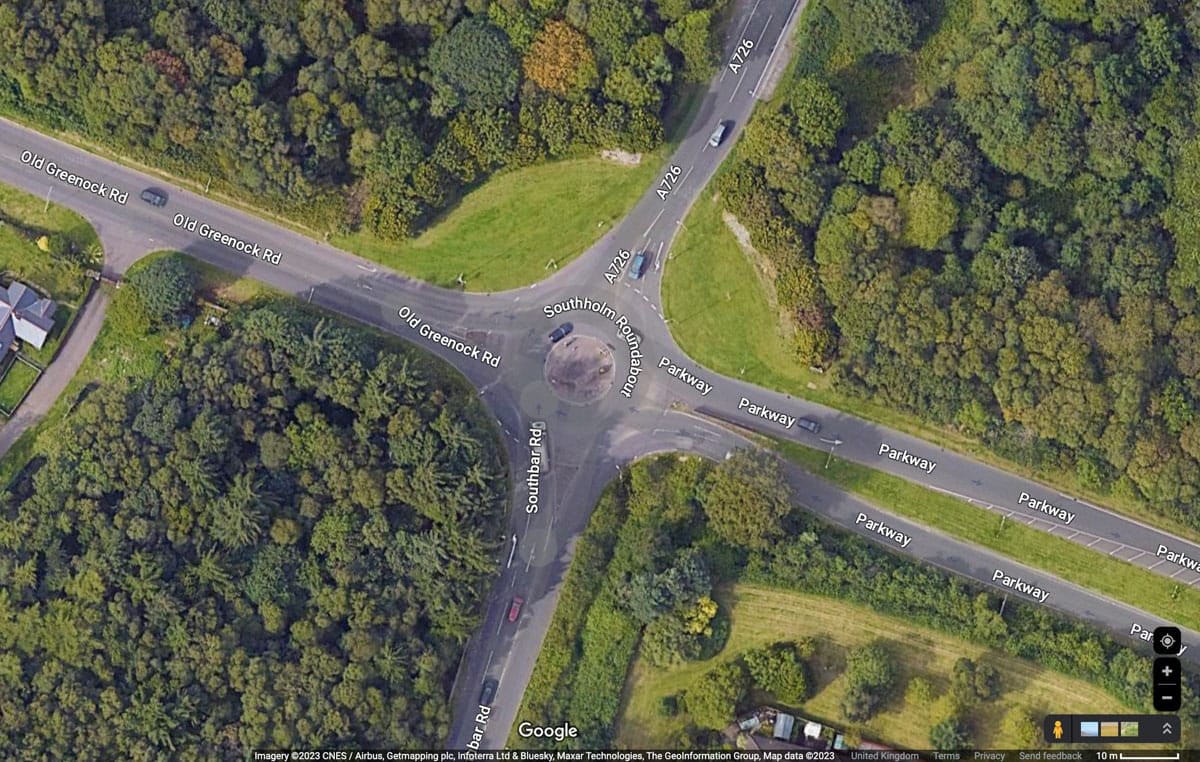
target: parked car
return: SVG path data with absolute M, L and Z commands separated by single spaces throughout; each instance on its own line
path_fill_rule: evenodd
M 628 272 L 629 279 L 636 280 L 642 276 L 646 268 L 647 262 L 647 256 L 645 252 L 639 252 L 633 259 L 629 267 Z
M 140 197 L 142 200 L 156 207 L 163 207 L 167 202 L 167 196 L 163 193 L 155 189 L 148 188 L 141 192 Z
M 710 137 L 708 142 L 711 147 L 719 147 L 727 131 L 728 126 L 728 122 L 721 122 L 716 127 Z
M 516 622 L 519 617 L 524 601 L 523 597 L 513 597 L 508 616 L 508 620 L 511 622 Z
M 560 341 L 572 332 L 573 328 L 573 323 L 567 322 L 560 325 L 549 334 L 549 338 L 552 343 L 556 343 Z
M 498 681 L 492 678 L 488 678 L 483 681 L 482 688 L 479 701 L 480 705 L 490 707 L 494 700 L 498 686 Z
M 818 434 L 821 429 L 820 423 L 812 419 L 802 417 L 797 420 L 797 425 L 813 434 Z

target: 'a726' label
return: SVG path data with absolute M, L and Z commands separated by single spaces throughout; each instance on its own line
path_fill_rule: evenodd
M 665 200 L 680 178 L 682 171 L 681 167 L 677 165 L 672 165 L 669 170 L 665 173 L 657 189 L 657 193 L 661 200 Z
M 752 40 L 748 39 L 744 39 L 737 45 L 728 65 L 732 74 L 737 74 L 742 66 L 744 65 L 754 44 Z

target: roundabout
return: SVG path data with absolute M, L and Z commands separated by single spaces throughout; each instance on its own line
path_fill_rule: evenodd
M 612 350 L 602 340 L 586 335 L 574 335 L 554 345 L 547 355 L 545 363 L 545 380 L 557 397 L 565 402 L 577 405 L 587 405 L 599 401 L 611 391 L 614 378 L 614 361 Z

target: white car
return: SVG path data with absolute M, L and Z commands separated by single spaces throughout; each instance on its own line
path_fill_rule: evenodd
M 721 143 L 727 130 L 727 123 L 723 122 L 719 123 L 711 135 L 708 142 L 711 147 L 718 147 Z

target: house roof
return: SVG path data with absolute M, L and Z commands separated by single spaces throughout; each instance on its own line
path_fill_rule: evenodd
M 41 297 L 25 284 L 15 281 L 6 288 L 0 286 L 0 341 L 6 347 L 17 338 L 27 342 L 40 349 L 43 345 L 54 325 L 53 319 L 57 306 L 53 300 Z

